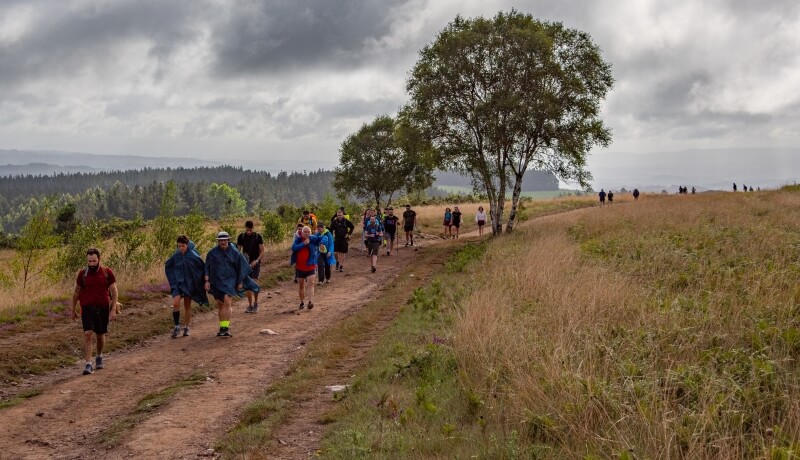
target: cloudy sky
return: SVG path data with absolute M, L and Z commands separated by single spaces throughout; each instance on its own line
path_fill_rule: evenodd
M 393 114 L 406 101 L 405 79 L 421 48 L 456 15 L 488 17 L 511 8 L 589 32 L 612 66 L 616 83 L 604 106 L 604 116 L 615 137 L 611 149 L 592 153 L 599 171 L 626 155 L 694 149 L 798 148 L 800 137 L 800 3 L 796 0 L 562 0 L 558 1 L 416 0 L 239 0 L 134 0 L 0 0 L 0 149 L 48 149 L 91 153 L 187 157 L 262 165 L 270 169 L 304 169 L 336 166 L 340 142 L 350 133 L 379 114 Z

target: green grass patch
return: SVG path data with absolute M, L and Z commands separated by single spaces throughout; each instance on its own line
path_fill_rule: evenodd
M 17 394 L 13 397 L 9 399 L 4 401 L 0 401 L 0 409 L 4 409 L 16 406 L 26 400 L 39 395 L 42 394 L 42 390 L 37 388 L 25 390 Z
M 267 273 L 259 280 L 261 287 L 265 289 L 272 289 L 278 286 L 280 282 L 288 281 L 294 279 L 294 268 L 283 265 L 275 269 L 266 270 Z
M 147 395 L 139 401 L 136 407 L 127 415 L 114 421 L 108 429 L 104 431 L 100 438 L 101 443 L 107 446 L 114 445 L 128 432 L 136 426 L 151 416 L 154 412 L 168 403 L 176 393 L 184 389 L 200 385 L 206 382 L 207 378 L 205 374 L 194 373 L 157 392 L 151 393 Z
M 460 300 L 470 291 L 451 287 L 465 285 L 472 276 L 470 264 L 481 258 L 486 249 L 485 244 L 468 244 L 451 256 L 446 263 L 447 270 L 427 286 L 416 289 L 408 298 L 406 306 L 369 354 L 367 362 L 349 390 L 340 400 L 340 406 L 324 418 L 333 422 L 326 428 L 321 457 L 343 459 L 368 458 L 500 458 L 516 458 L 521 454 L 517 433 L 500 434 L 489 427 L 483 415 L 485 406 L 492 403 L 462 390 L 458 380 L 458 367 L 451 343 L 450 326 Z
M 405 297 L 417 287 L 423 284 L 426 276 L 442 266 L 436 262 L 446 258 L 456 248 L 449 245 L 439 245 L 421 252 L 417 263 L 405 271 L 377 298 L 368 303 L 361 309 L 326 331 L 308 345 L 305 353 L 286 373 L 284 377 L 269 387 L 264 394 L 246 408 L 237 426 L 216 444 L 216 448 L 227 458 L 247 457 L 251 452 L 262 451 L 275 441 L 273 434 L 290 416 L 294 408 L 312 392 L 317 392 L 326 385 L 346 383 L 329 381 L 331 372 L 339 367 L 343 360 L 347 360 L 358 345 L 371 340 L 379 332 L 375 325 L 382 319 L 403 307 Z M 347 391 L 330 396 L 342 400 L 348 400 L 350 392 L 360 384 L 356 381 Z M 328 414 L 320 418 L 320 424 L 336 424 L 336 419 Z

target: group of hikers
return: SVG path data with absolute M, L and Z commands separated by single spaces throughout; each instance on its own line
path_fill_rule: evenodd
M 246 296 L 248 303 L 245 313 L 258 313 L 258 281 L 265 255 L 264 238 L 254 230 L 254 222 L 247 220 L 244 230 L 233 245 L 228 231 L 220 231 L 216 236 L 216 245 L 202 258 L 195 245 L 186 235 L 179 235 L 176 240 L 176 250 L 165 262 L 164 269 L 171 290 L 173 326 L 171 337 L 190 336 L 192 320 L 192 301 L 202 305 L 209 305 L 209 293 L 216 302 L 219 322 L 218 337 L 231 337 L 232 300 Z M 308 210 L 304 211 L 297 224 L 291 247 L 290 265 L 295 266 L 295 280 L 299 285 L 299 309 L 314 309 L 314 285 L 330 283 L 332 271 L 342 272 L 355 227 L 343 207 L 338 209 L 327 226 Z M 100 250 L 91 247 L 86 254 L 87 266 L 78 272 L 72 300 L 72 318 L 76 321 L 80 317 L 84 333 L 84 375 L 92 374 L 95 370 L 104 368 L 103 353 L 109 322 L 114 320 L 119 305 L 115 273 L 100 263 Z M 371 272 L 376 272 L 378 255 L 382 246 L 386 248 L 386 255 L 390 257 L 399 243 L 398 230 L 401 226 L 405 234 L 405 247 L 414 246 L 414 232 L 416 228 L 416 212 L 407 204 L 401 216 L 395 215 L 392 207 L 387 208 L 385 214 L 378 209 L 367 209 L 362 217 L 362 243 L 371 259 Z M 92 352 L 95 336 L 97 352 L 93 362 Z

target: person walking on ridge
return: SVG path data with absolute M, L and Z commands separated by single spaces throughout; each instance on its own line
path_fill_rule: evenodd
M 217 236 L 217 245 L 207 253 L 205 264 L 205 290 L 215 298 L 217 305 L 220 328 L 217 337 L 231 337 L 230 326 L 232 311 L 232 303 L 233 297 L 242 297 L 241 291 L 248 290 L 255 292 L 259 291 L 259 286 L 249 277 L 250 267 L 246 259 L 230 242 L 230 235 L 224 231 L 220 231 Z
M 308 295 L 308 310 L 314 309 L 314 288 L 317 269 L 316 263 L 318 259 L 319 247 L 322 237 L 318 235 L 312 235 L 311 228 L 307 226 L 304 226 L 299 237 L 295 237 L 292 247 L 292 263 L 294 263 L 296 268 L 296 277 L 299 281 L 299 294 L 300 302 L 299 309 L 306 308 L 305 300 Z
M 209 304 L 207 294 L 203 288 L 204 284 L 204 271 L 205 263 L 197 251 L 194 243 L 185 235 L 179 235 L 177 239 L 177 247 L 174 253 L 165 263 L 165 273 L 170 287 L 172 298 L 172 311 L 174 327 L 171 337 L 176 339 L 180 334 L 181 303 L 183 303 L 184 311 L 184 321 L 183 336 L 189 336 L 192 316 L 191 301 L 195 300 L 200 306 Z
M 383 226 L 373 214 L 364 229 L 365 239 L 369 256 L 371 256 L 371 272 L 375 274 L 377 263 L 378 253 L 381 246 L 381 242 L 383 238 L 384 230 Z
M 336 218 L 330 223 L 334 238 L 334 247 L 336 263 L 336 271 L 343 272 L 343 263 L 348 252 L 349 248 L 349 241 L 355 227 L 350 220 L 345 217 L 344 212 L 341 208 L 337 213 Z
M 392 206 L 385 209 L 387 213 L 383 218 L 384 234 L 384 241 L 388 241 L 387 256 L 391 256 L 393 250 L 397 240 L 396 235 L 399 221 L 399 217 L 394 214 Z
M 249 276 L 257 285 L 260 275 L 261 263 L 265 253 L 265 247 L 263 237 L 258 233 L 254 231 L 254 222 L 249 220 L 245 224 L 245 232 L 239 234 L 237 238 L 237 246 L 240 251 L 248 260 L 251 271 Z M 258 312 L 258 291 L 255 292 L 249 290 L 245 291 L 248 301 L 248 306 L 245 313 L 254 313 Z
M 413 232 L 416 226 L 416 212 L 412 210 L 410 204 L 405 204 L 405 210 L 402 215 L 403 219 L 403 226 L 406 238 L 405 247 L 414 246 Z
M 109 323 L 115 319 L 118 294 L 115 275 L 112 270 L 100 265 L 100 251 L 95 248 L 89 248 L 86 253 L 87 266 L 77 272 L 76 286 L 72 298 L 72 319 L 77 322 L 78 314 L 81 318 L 84 334 L 84 342 L 83 347 L 85 363 L 83 375 L 88 375 L 93 373 L 95 369 L 104 369 L 103 351 Z M 93 335 L 96 336 L 97 350 L 94 367 L 92 363 L 92 347 Z M 80 302 L 80 313 L 77 309 Z

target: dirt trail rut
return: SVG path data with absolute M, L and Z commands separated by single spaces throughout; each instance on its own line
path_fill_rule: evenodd
M 281 377 L 304 346 L 322 331 L 364 305 L 368 299 L 362 293 L 373 292 L 414 262 L 425 246 L 442 240 L 421 240 L 416 248 L 401 248 L 392 258 L 381 254 L 377 273 L 371 274 L 369 258 L 352 251 L 345 265 L 346 273 L 335 273 L 331 283 L 317 288 L 314 310 L 298 311 L 297 285 L 290 281 L 260 295 L 260 312 L 254 315 L 245 314 L 246 300 L 235 301 L 231 328 L 233 338 L 223 339 L 215 336 L 218 326 L 216 312 L 195 315 L 191 337 L 169 338 L 168 332 L 141 345 L 107 355 L 106 368 L 88 376 L 81 376 L 79 366 L 35 379 L 43 387 L 43 393 L 16 406 L 2 411 L 3 427 L 0 437 L 0 458 L 54 458 L 58 459 L 99 458 L 196 458 L 204 453 L 234 424 L 245 405 L 263 392 L 264 388 Z M 130 413 L 145 395 L 162 390 L 177 381 L 194 373 L 208 375 L 206 383 L 181 390 L 169 404 L 127 432 L 113 448 L 105 448 L 98 440 L 112 422 Z M 258 334 L 264 328 L 272 329 L 277 335 Z M 169 316 L 168 301 L 165 297 L 163 314 Z M 75 326 L 76 345 L 80 339 L 79 327 Z

